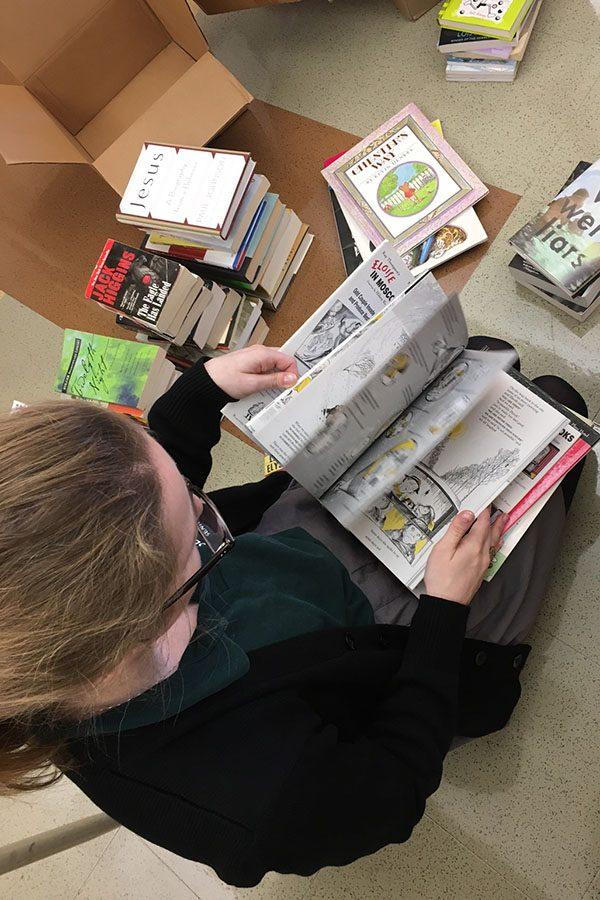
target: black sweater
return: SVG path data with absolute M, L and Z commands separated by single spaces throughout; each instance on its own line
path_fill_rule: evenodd
M 326 630 L 287 640 L 250 653 L 250 672 L 234 684 L 166 721 L 119 734 L 72 741 L 70 749 L 77 764 L 66 773 L 101 809 L 138 834 L 185 857 L 210 865 L 225 882 L 244 887 L 257 884 L 268 870 L 307 875 L 326 865 L 344 865 L 387 844 L 406 841 L 424 812 L 426 798 L 439 787 L 444 759 L 454 734 L 479 735 L 503 727 L 519 697 L 519 673 L 528 653 L 528 646 L 502 647 L 464 639 L 468 608 L 425 595 L 421 600 L 410 628 L 383 626 Z M 150 427 L 189 479 L 202 486 L 210 469 L 210 449 L 220 438 L 220 409 L 229 398 L 213 384 L 201 364 L 186 372 L 150 412 Z M 287 484 L 287 475 L 276 475 L 257 483 L 212 494 L 235 533 L 250 529 Z

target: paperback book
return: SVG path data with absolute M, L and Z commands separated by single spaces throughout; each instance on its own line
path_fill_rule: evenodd
M 438 14 L 438 21 L 442 27 L 453 30 L 465 31 L 486 36 L 492 36 L 511 41 L 521 26 L 534 0 L 484 0 L 445 0 Z
M 55 388 L 59 393 L 87 400 L 95 400 L 146 411 L 158 397 L 166 391 L 174 374 L 174 367 L 166 359 L 166 352 L 162 347 L 66 329 L 64 338 L 60 364 Z
M 600 275 L 600 160 L 584 170 L 553 199 L 538 215 L 511 238 L 510 242 L 521 256 L 533 265 L 570 298 L 574 298 L 579 291 Z
M 414 104 L 410 104 L 353 148 L 329 164 L 322 173 L 328 183 L 334 190 L 342 206 L 350 213 L 366 236 L 376 246 L 387 240 L 402 253 L 407 252 L 487 194 L 487 188 L 477 177 Z
M 174 336 L 178 320 L 185 314 L 196 298 L 204 282 L 176 260 L 157 255 L 108 239 L 94 267 L 86 288 L 85 297 L 98 303 L 110 311 L 122 314 L 144 326 Z
M 410 589 L 418 592 L 428 556 L 458 510 L 468 508 L 478 514 L 499 496 L 519 502 L 524 499 L 523 470 L 540 471 L 540 455 L 569 422 L 563 410 L 532 389 L 525 379 L 505 373 L 513 361 L 512 354 L 466 350 L 468 334 L 458 297 L 446 297 L 431 274 L 410 280 L 400 258 L 389 245 L 384 245 L 347 280 L 343 296 L 354 297 L 353 283 L 364 298 L 364 277 L 384 252 L 392 285 L 404 273 L 403 284 L 342 342 L 322 353 L 310 369 L 302 371 L 296 387 L 277 393 L 269 392 L 225 407 L 225 416 L 245 423 L 246 431 Z M 284 347 L 298 359 L 305 358 L 306 329 L 302 329 Z M 318 312 L 319 322 L 332 313 L 340 314 L 339 300 L 331 298 Z M 317 323 L 312 316 L 311 336 Z

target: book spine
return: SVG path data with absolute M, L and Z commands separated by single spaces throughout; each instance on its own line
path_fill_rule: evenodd
M 113 239 L 107 239 L 102 252 L 95 265 L 87 285 L 84 295 L 86 299 L 90 299 L 99 277 L 102 271 L 108 256 L 115 242 Z

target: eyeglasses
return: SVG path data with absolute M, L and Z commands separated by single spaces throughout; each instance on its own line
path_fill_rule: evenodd
M 201 566 L 166 602 L 163 611 L 169 608 L 201 580 L 234 545 L 235 541 L 227 525 L 214 504 L 206 494 L 185 479 L 190 493 L 202 500 L 202 510 L 197 522 L 197 535 L 195 543 L 200 555 Z

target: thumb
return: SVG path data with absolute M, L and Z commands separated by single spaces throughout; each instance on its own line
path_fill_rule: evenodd
M 460 542 L 469 530 L 474 522 L 475 517 L 473 512 L 466 510 L 457 514 L 453 519 L 449 526 L 445 536 L 447 544 L 452 551 L 456 550 Z
M 297 376 L 291 372 L 272 372 L 263 374 L 256 374 L 251 376 L 253 388 L 253 392 L 257 392 L 273 388 L 283 389 L 292 387 L 297 382 Z

